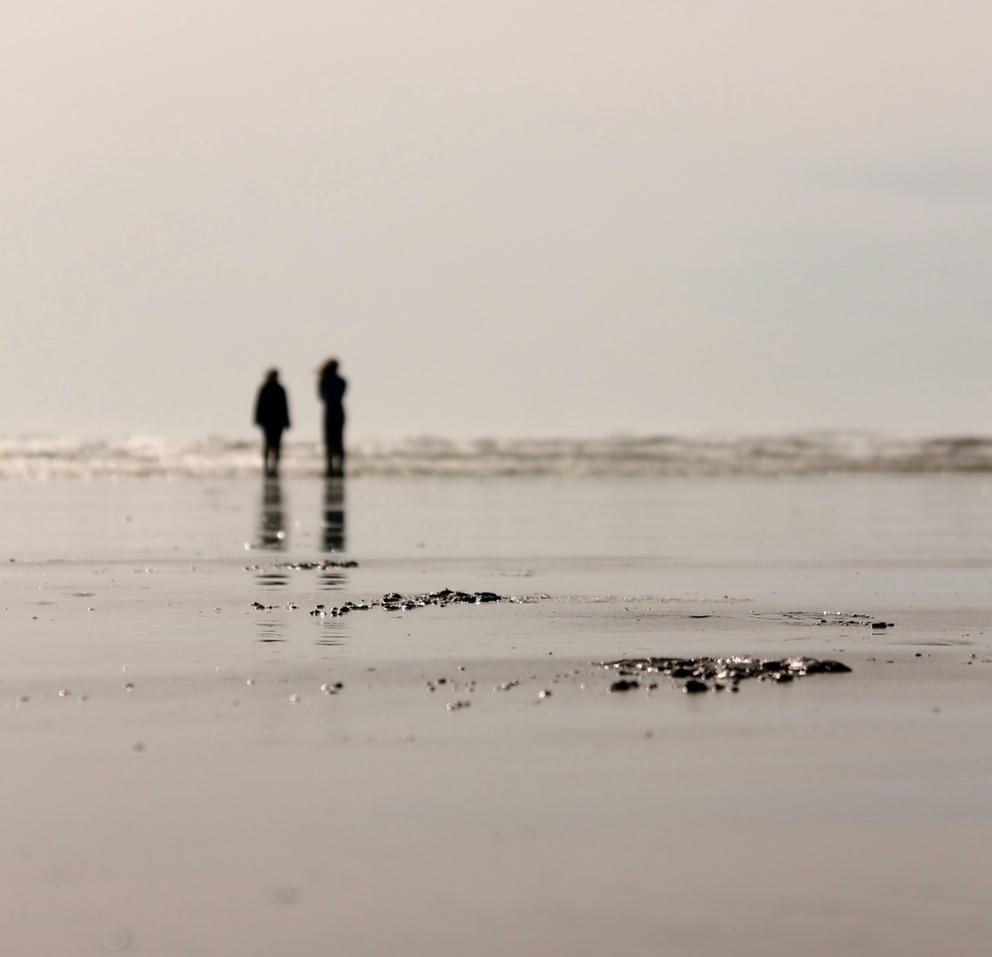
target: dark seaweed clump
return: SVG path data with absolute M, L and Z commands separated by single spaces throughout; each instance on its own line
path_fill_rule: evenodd
M 310 614 L 317 616 L 336 617 L 360 610 L 367 610 L 378 607 L 388 611 L 402 611 L 432 606 L 443 607 L 453 604 L 480 604 L 502 602 L 512 602 L 520 600 L 486 591 L 480 592 L 465 592 L 447 589 L 435 592 L 407 597 L 398 593 L 390 593 L 377 600 L 371 600 L 364 602 L 346 602 L 342 605 L 329 608 L 319 604 Z
M 814 674 L 851 672 L 851 668 L 837 660 L 823 660 L 807 657 L 792 657 L 780 659 L 766 659 L 744 656 L 722 658 L 701 657 L 695 658 L 654 657 L 621 659 L 601 663 L 603 667 L 612 669 L 623 679 L 631 679 L 644 674 L 657 673 L 676 679 L 687 679 L 683 689 L 686 693 L 695 693 L 709 689 L 711 682 L 714 689 L 736 691 L 740 681 L 753 678 L 783 683 Z M 636 683 L 631 681 L 626 684 L 636 687 Z
M 358 562 L 353 560 L 320 560 L 318 561 L 305 561 L 285 563 L 278 564 L 276 567 L 281 569 L 300 570 L 325 570 L 343 568 L 355 568 L 359 567 Z

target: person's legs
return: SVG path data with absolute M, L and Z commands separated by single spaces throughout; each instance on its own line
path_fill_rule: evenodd
M 324 425 L 324 436 L 326 463 L 326 476 L 331 477 L 340 475 L 343 465 L 343 461 L 339 462 L 341 455 L 341 429 L 338 417 L 325 412 Z
M 269 471 L 270 447 L 270 437 L 268 431 L 263 430 L 263 443 L 262 447 L 263 457 L 263 471 L 268 474 Z
M 327 438 L 327 467 L 329 476 L 340 477 L 344 472 L 345 453 L 343 443 L 343 425 L 338 421 L 331 424 Z
M 265 459 L 265 465 L 267 474 L 274 475 L 277 473 L 281 451 L 281 429 L 266 430 Z

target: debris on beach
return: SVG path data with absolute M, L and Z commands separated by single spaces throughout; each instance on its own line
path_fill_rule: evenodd
M 640 686 L 636 678 L 645 674 L 658 673 L 676 679 L 688 679 L 681 689 L 689 695 L 710 690 L 710 681 L 713 689 L 735 692 L 740 681 L 753 678 L 784 683 L 813 674 L 850 672 L 851 668 L 839 661 L 799 656 L 780 659 L 765 659 L 746 656 L 733 656 L 724 658 L 701 657 L 697 658 L 656 657 L 620 659 L 601 663 L 602 667 L 612 669 L 622 677 L 610 686 L 610 692 L 631 690 Z
M 465 592 L 448 589 L 443 589 L 436 592 L 409 596 L 398 593 L 388 593 L 380 599 L 355 602 L 348 601 L 339 606 L 329 607 L 319 604 L 309 614 L 316 617 L 339 617 L 353 612 L 381 608 L 387 611 L 403 611 L 426 607 L 445 607 L 452 604 L 481 604 L 505 602 L 521 602 L 520 598 L 503 596 L 492 592 Z
M 635 690 L 639 688 L 639 681 L 633 680 L 621 679 L 611 684 L 609 689 L 611 693 L 622 692 L 626 692 L 631 690 Z
M 359 567 L 359 562 L 352 560 L 319 560 L 315 561 L 305 561 L 281 563 L 276 565 L 276 568 L 294 570 L 316 570 L 320 571 L 334 569 L 345 568 L 347 569 Z
M 489 591 L 468 593 L 445 588 L 440 591 L 413 596 L 406 596 L 396 593 L 386 594 L 380 601 L 371 603 L 387 610 L 410 610 L 414 608 L 431 606 L 444 607 L 451 604 L 477 604 L 501 602 L 515 600 Z
M 780 612 L 751 612 L 752 617 L 767 620 L 791 624 L 811 626 L 819 626 L 870 627 L 874 630 L 879 630 L 895 627 L 894 623 L 878 620 L 869 615 L 865 614 L 823 610 L 819 612 L 796 611 Z
M 312 617 L 324 618 L 331 617 L 340 617 L 356 611 L 366 611 L 377 607 L 387 611 L 404 611 L 427 607 L 444 607 L 453 604 L 521 603 L 535 599 L 512 596 L 504 596 L 491 591 L 465 592 L 446 588 L 439 591 L 416 595 L 405 595 L 395 592 L 384 595 L 379 599 L 371 599 L 359 601 L 346 601 L 342 605 L 329 607 L 320 603 L 307 613 Z M 257 611 L 269 611 L 279 609 L 279 605 L 268 605 L 256 600 L 251 603 L 249 607 Z M 298 606 L 291 602 L 283 606 L 290 610 L 297 610 Z
M 449 711 L 453 711 L 471 707 L 471 701 L 465 700 L 457 700 L 447 703 L 446 708 Z

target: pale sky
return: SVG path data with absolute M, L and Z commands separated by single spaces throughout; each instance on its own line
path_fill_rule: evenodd
M 907 433 L 992 432 L 992 4 L 984 2 L 749 0 L 447 0 L 5 0 L 0 6 L 0 397 L 4 434 L 250 434 L 253 396 L 268 366 L 282 370 L 299 438 L 318 437 L 313 370 L 328 354 L 341 356 L 352 438 L 760 432 L 853 426 Z

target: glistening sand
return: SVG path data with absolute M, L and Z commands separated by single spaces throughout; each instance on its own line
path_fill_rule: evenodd
M 1 930 L 5 953 L 202 955 L 343 954 L 985 954 L 992 929 L 989 907 L 990 798 L 992 496 L 986 476 L 862 476 L 794 478 L 606 479 L 354 479 L 342 490 L 313 478 L 162 481 L 5 483 L 0 655 L 0 766 L 3 770 Z M 855 670 L 783 684 L 742 682 L 739 694 L 686 695 L 664 677 L 656 690 L 610 694 L 611 675 L 591 663 L 624 655 L 727 655 L 837 657 Z M 308 612 L 390 592 L 418 594 L 446 587 L 527 597 L 531 601 L 319 617 Z M 291 569 L 282 564 L 322 559 L 357 560 L 358 568 Z M 837 623 L 856 613 L 896 624 L 885 631 Z

